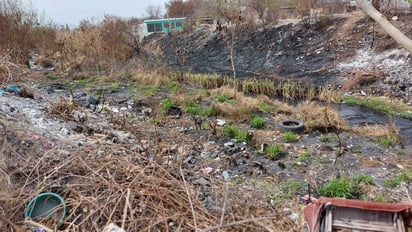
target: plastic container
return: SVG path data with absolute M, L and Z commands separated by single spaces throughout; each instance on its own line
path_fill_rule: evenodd
M 33 221 L 51 218 L 56 221 L 56 227 L 63 222 L 64 218 L 66 215 L 66 206 L 63 198 L 59 195 L 55 193 L 49 192 L 45 192 L 47 193 L 42 193 L 38 195 L 31 200 L 27 206 L 25 210 L 25 218 L 29 218 L 33 220 Z

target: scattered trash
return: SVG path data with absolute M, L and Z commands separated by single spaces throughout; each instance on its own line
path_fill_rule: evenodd
M 0 88 L 0 96 L 4 94 L 5 93 L 4 89 Z
M 223 177 L 225 181 L 227 181 L 231 178 L 230 177 L 227 171 L 223 171 L 222 174 Z
M 298 224 L 299 223 L 300 217 L 298 213 L 293 213 L 288 216 L 293 220 L 295 224 Z
M 206 175 L 210 174 L 213 170 L 213 168 L 209 167 L 205 167 L 207 168 L 202 168 L 201 170 L 204 175 Z
M 17 85 L 12 84 L 8 84 L 10 85 L 7 85 L 6 91 L 12 93 L 17 93 L 21 91 L 21 87 Z
M 220 126 L 224 126 L 226 123 L 226 121 L 222 119 L 217 119 L 217 125 Z

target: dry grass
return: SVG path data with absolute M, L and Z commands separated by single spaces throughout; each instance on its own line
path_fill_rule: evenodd
M 72 98 L 68 99 L 64 98 L 65 97 L 60 96 L 57 102 L 51 102 L 47 113 L 57 115 L 60 117 L 64 119 L 70 120 L 73 118 L 73 114 L 74 110 L 78 109 L 80 107 L 74 103 Z
M 142 84 L 150 85 L 154 87 L 159 87 L 171 82 L 172 80 L 171 78 L 165 75 L 162 75 L 155 72 L 144 72 L 136 70 L 133 74 L 131 78 L 131 80 L 135 82 L 135 83 Z
M 296 108 L 295 114 L 297 119 L 302 120 L 305 124 L 305 130 L 309 132 L 314 131 L 329 132 L 338 131 L 344 129 L 345 125 L 344 121 L 336 110 L 331 107 L 327 106 L 321 106 L 316 103 L 312 102 L 305 102 L 299 104 Z
M 361 126 L 351 127 L 347 129 L 357 134 L 373 138 L 378 138 L 384 136 L 388 133 L 388 128 L 385 127 L 381 125 L 363 125 L 365 126 Z
M 101 231 L 103 227 L 111 223 L 121 226 L 127 231 L 289 231 L 296 226 L 289 218 L 268 204 L 261 192 L 236 186 L 230 187 L 211 176 L 203 176 L 194 170 L 182 169 L 178 164 L 166 165 L 147 160 L 148 153 L 143 154 L 133 145 L 117 144 L 104 140 L 97 140 L 92 144 L 77 148 L 73 148 L 62 146 L 58 149 L 44 150 L 37 146 L 40 141 L 33 141 L 32 145 L 23 149 L 15 149 L 14 145 L 20 142 L 25 133 L 17 134 L 14 129 L 2 127 L 1 133 L 5 135 L 1 141 L 0 166 L 2 173 L 0 181 L 0 225 L 3 231 L 19 231 L 28 230 L 23 214 L 26 203 L 39 193 L 49 191 L 56 192 L 65 199 L 68 211 L 63 223 L 55 231 Z M 207 181 L 207 185 L 193 185 L 192 181 L 200 178 Z M 205 196 L 211 196 L 212 202 L 204 203 Z M 53 232 L 52 226 L 38 220 Z M 157 146 L 154 139 L 149 146 Z M 241 191 L 242 195 L 237 194 Z
M 231 119 L 236 120 L 245 120 L 249 118 L 252 113 L 259 111 L 259 105 L 260 101 L 256 98 L 247 96 L 239 91 L 236 95 L 236 99 L 221 103 L 216 103 L 215 106 L 219 111 L 223 115 Z M 211 95 L 219 95 L 234 96 L 234 89 L 228 86 L 224 86 L 217 89 L 210 90 Z

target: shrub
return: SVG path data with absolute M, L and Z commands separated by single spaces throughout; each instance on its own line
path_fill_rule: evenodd
M 269 145 L 265 150 L 265 152 L 268 157 L 269 158 L 273 160 L 277 160 L 277 159 L 281 158 L 281 157 L 285 152 L 285 150 L 279 145 Z
M 355 192 L 355 188 L 353 184 L 349 178 L 345 176 L 341 177 L 339 177 L 331 180 L 326 183 L 319 189 L 319 193 L 323 196 L 330 197 L 350 198 Z
M 289 143 L 293 142 L 297 142 L 299 140 L 299 136 L 292 132 L 292 131 L 288 131 L 284 133 L 284 137 L 285 141 Z
M 257 116 L 255 116 L 251 121 L 251 123 L 250 121 L 252 127 L 257 128 L 257 129 L 264 128 L 266 124 L 266 120 L 264 118 Z

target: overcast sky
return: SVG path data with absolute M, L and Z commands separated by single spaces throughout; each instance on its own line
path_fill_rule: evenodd
M 44 13 L 46 17 L 51 19 L 59 25 L 63 25 L 67 24 L 71 26 L 77 26 L 82 19 L 91 19 L 93 16 L 101 20 L 105 14 L 114 15 L 122 17 L 134 17 L 141 18 L 147 15 L 145 11 L 149 5 L 161 6 L 163 14 L 164 10 L 164 4 L 167 0 L 31 0 L 35 9 L 37 9 L 40 14 Z

